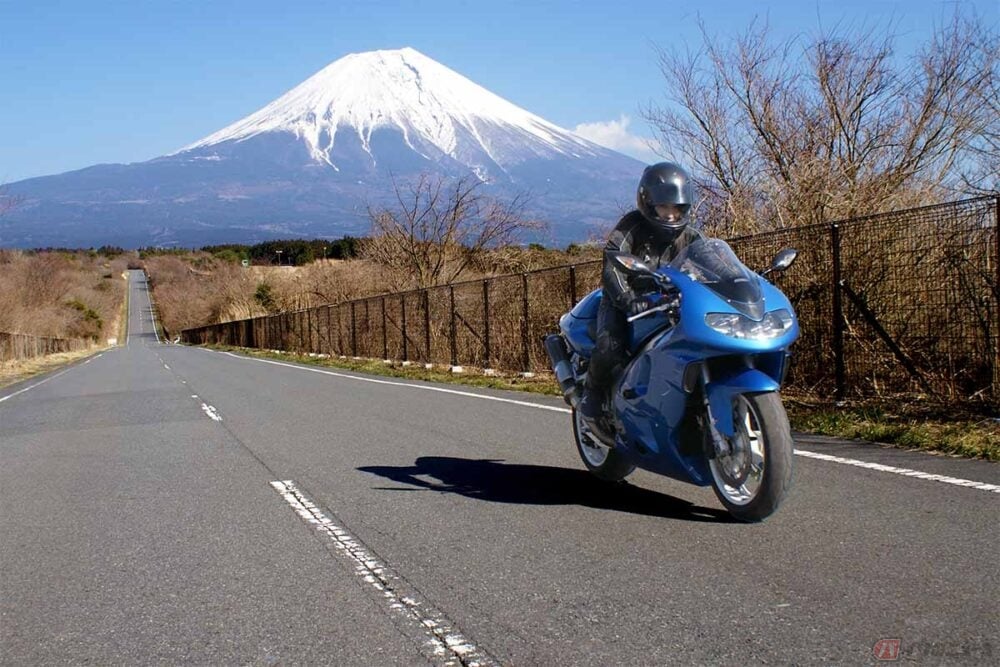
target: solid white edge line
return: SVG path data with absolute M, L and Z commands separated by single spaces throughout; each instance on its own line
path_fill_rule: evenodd
M 227 352 L 219 352 L 237 359 L 254 361 L 337 377 L 378 384 L 397 386 L 425 390 L 486 400 L 489 400 L 562 413 L 571 413 L 572 411 L 568 408 L 547 405 L 498 397 L 431 386 L 381 380 L 353 375 L 281 362 L 237 355 Z
M 6 396 L 0 397 L 0 403 L 35 388 L 68 372 L 74 368 L 71 367 L 36 383 Z
M 420 631 L 425 639 L 427 651 L 443 665 L 459 667 L 463 665 L 470 667 L 496 664 L 492 658 L 464 635 L 444 614 L 419 598 L 416 593 L 400 590 L 403 579 L 346 529 L 334 523 L 327 514 L 298 489 L 293 480 L 271 481 L 271 486 L 300 517 L 330 540 L 337 551 L 354 564 L 355 574 L 374 589 L 384 600 L 390 611 L 410 620 Z
M 863 461 L 803 450 L 795 450 L 795 454 L 808 458 L 858 467 L 872 470 L 944 483 L 996 493 L 1000 493 L 1000 485 L 991 484 L 903 468 L 876 463 Z
M 219 353 L 241 360 L 253 361 L 359 381 L 418 389 L 506 403 L 543 410 L 565 413 L 571 413 L 571 409 L 555 406 L 551 406 L 469 392 L 460 391 L 431 386 L 381 380 L 276 361 L 245 356 L 203 348 L 198 348 L 206 351 Z M 795 449 L 794 454 L 808 458 L 842 464 L 931 481 L 935 481 L 989 492 L 1000 493 L 1000 485 L 997 485 L 891 466 L 817 453 L 812 451 Z

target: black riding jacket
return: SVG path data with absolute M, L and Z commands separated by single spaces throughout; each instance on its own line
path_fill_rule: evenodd
M 611 252 L 624 252 L 634 255 L 653 269 L 670 263 L 684 247 L 703 236 L 699 231 L 688 225 L 679 232 L 664 232 L 656 229 L 637 209 L 622 217 L 610 235 L 605 248 L 602 278 L 602 285 L 605 298 L 610 300 L 618 310 L 625 311 L 636 295 L 629 284 L 628 275 L 615 264 L 607 255 Z

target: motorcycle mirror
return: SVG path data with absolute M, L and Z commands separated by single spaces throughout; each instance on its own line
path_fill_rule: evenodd
M 794 262 L 798 253 L 796 249 L 792 248 L 784 248 L 774 258 L 770 267 L 761 275 L 766 275 L 771 272 L 787 270 Z
M 610 255 L 618 266 L 631 273 L 652 273 L 651 269 L 635 256 L 625 253 L 614 253 Z

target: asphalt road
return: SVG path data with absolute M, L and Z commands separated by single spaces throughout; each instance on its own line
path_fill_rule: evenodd
M 128 344 L 51 375 L 0 391 L 0 661 L 4 664 L 488 664 L 545 665 L 813 663 L 876 663 L 873 649 L 880 640 L 899 640 L 899 658 L 932 664 L 1000 662 L 1000 466 L 799 435 L 794 492 L 778 514 L 759 526 L 731 522 L 711 492 L 638 471 L 625 486 L 607 487 L 588 476 L 574 451 L 569 417 L 558 399 L 361 376 L 160 343 L 155 335 L 143 274 L 132 272 Z M 895 643 L 878 644 L 887 657 Z

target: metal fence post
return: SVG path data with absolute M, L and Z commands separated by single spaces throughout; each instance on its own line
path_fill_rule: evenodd
M 425 338 L 425 362 L 431 362 L 431 339 L 430 326 L 431 324 L 429 306 L 429 290 L 425 290 L 423 294 L 424 322 Z
M 572 265 L 569 268 L 570 301 L 570 306 L 571 308 L 576 305 L 577 301 L 576 267 Z
M 312 308 L 309 308 L 306 312 L 307 320 L 308 342 L 308 352 L 311 353 L 314 351 L 313 346 L 313 327 Z
M 841 262 L 841 246 L 839 225 L 833 224 L 831 228 L 831 235 L 833 270 L 833 348 L 835 360 L 835 401 L 843 401 L 846 394 L 846 374 L 844 354 L 844 316 L 843 312 Z
M 331 333 L 331 306 L 327 305 L 325 309 L 326 311 L 326 336 L 327 348 L 326 353 L 331 356 L 333 355 L 333 339 Z
M 530 342 L 529 338 L 530 334 L 529 318 L 528 279 L 526 272 L 522 276 L 522 324 L 523 370 L 530 371 Z
M 337 354 L 341 357 L 344 353 L 342 335 L 341 303 L 338 303 L 336 307 L 337 343 Z
M 388 361 L 387 330 L 386 301 L 384 296 L 380 298 L 381 304 L 381 327 L 382 339 L 383 359 Z
M 450 308 L 450 334 L 451 356 L 451 366 L 458 366 L 457 357 L 457 339 L 456 316 L 455 297 L 454 286 L 449 284 Z
M 1000 292 L 1000 194 L 994 198 L 994 227 L 996 258 L 996 281 L 993 293 L 994 297 L 997 301 L 995 314 L 998 324 L 1000 324 Z M 994 348 L 992 397 L 995 402 L 1000 402 L 1000 333 L 995 332 L 993 343 Z
M 405 293 L 400 295 L 401 309 L 401 321 L 402 343 L 403 347 L 402 354 L 403 361 L 408 361 L 408 344 L 407 329 L 406 314 Z
M 484 324 L 484 337 L 483 341 L 484 347 L 484 368 L 490 368 L 490 319 L 489 296 L 489 280 L 483 280 L 482 286 L 483 302 Z
M 367 298 L 364 302 L 365 308 L 365 323 L 363 340 L 364 338 L 364 352 L 363 356 L 367 358 L 371 356 L 370 343 L 371 330 L 370 315 L 370 300 Z
M 357 357 L 356 320 L 356 302 L 351 300 L 351 340 L 352 356 Z

